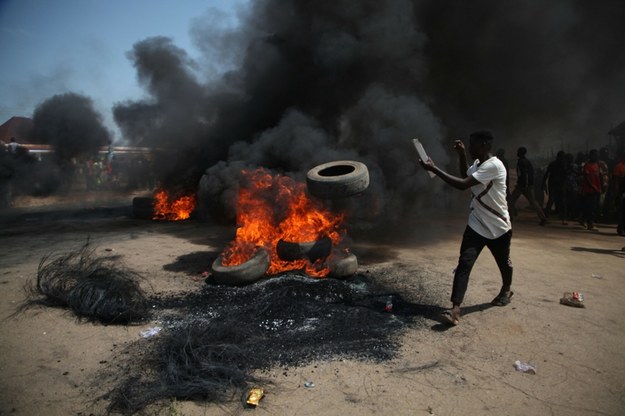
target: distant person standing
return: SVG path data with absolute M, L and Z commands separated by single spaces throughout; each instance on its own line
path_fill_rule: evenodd
M 555 160 L 549 163 L 543 178 L 543 189 L 546 189 L 548 194 L 548 200 L 544 211 L 546 216 L 550 213 L 555 203 L 555 208 L 562 222 L 565 223 L 566 215 L 566 207 L 565 190 L 566 176 L 565 155 L 564 151 L 559 151 L 556 156 Z
M 565 156 L 565 201 L 567 213 L 566 214 L 566 220 L 578 218 L 580 209 L 579 206 L 579 193 L 580 195 L 579 186 L 579 179 L 580 175 L 578 166 L 575 162 L 574 154 L 566 153 Z
M 577 175 L 578 187 L 579 191 L 577 197 L 577 208 L 578 206 L 577 216 L 573 217 L 577 220 L 583 225 L 582 213 L 583 209 L 583 203 L 582 198 L 581 187 L 583 180 L 583 168 L 588 158 L 588 155 L 581 151 L 576 154 L 574 163 Z
M 617 220 L 617 233 L 621 236 L 625 236 L 625 148 L 621 150 L 619 160 L 615 166 L 612 175 L 614 186 L 614 199 L 616 208 Z
M 0 209 L 8 208 L 11 206 L 12 188 L 12 179 L 15 173 L 14 158 L 9 155 L 8 147 L 0 146 Z
M 519 197 L 522 195 L 527 199 L 531 206 L 536 212 L 540 220 L 540 225 L 546 225 L 546 217 L 542 209 L 535 200 L 533 188 L 534 188 L 534 172 L 532 164 L 526 157 L 527 150 L 524 146 L 517 149 L 517 155 L 518 159 L 517 164 L 517 181 L 516 186 L 509 199 L 508 205 L 513 216 L 518 215 L 515 204 Z
M 611 187 L 610 184 L 610 174 L 614 166 L 609 156 L 609 152 L 607 148 L 604 147 L 599 150 L 598 163 L 600 168 L 602 184 L 602 195 L 601 193 L 598 214 L 599 217 L 606 217 L 608 214 L 610 204 L 605 202 L 612 198 L 612 194 L 609 192 Z
M 600 199 L 603 190 L 601 169 L 598 160 L 598 153 L 597 149 L 592 149 L 589 153 L 589 159 L 584 165 L 582 171 L 581 193 L 582 197 L 582 225 L 586 226 L 588 230 L 593 231 L 597 230 L 594 224 L 598 211 Z
M 16 141 L 15 137 L 11 137 L 10 142 L 8 145 L 9 152 L 14 155 L 17 154 L 17 150 L 19 147 L 20 146 Z

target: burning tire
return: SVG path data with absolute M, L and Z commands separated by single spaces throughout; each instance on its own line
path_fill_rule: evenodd
M 263 249 L 258 249 L 252 258 L 245 262 L 235 266 L 223 266 L 221 255 L 212 263 L 212 275 L 216 283 L 221 284 L 238 286 L 250 284 L 260 279 L 265 274 L 269 267 L 270 261 L 267 251 Z
M 293 242 L 288 242 L 281 239 L 277 244 L 276 249 L 279 259 L 287 261 L 292 261 L 306 258 L 311 262 L 315 262 L 316 260 L 325 258 L 330 254 L 332 247 L 332 240 L 326 236 L 318 240 L 311 242 L 303 242 L 299 243 Z
M 307 186 L 310 193 L 315 196 L 326 199 L 332 199 L 348 197 L 364 191 L 369 186 L 369 174 L 366 165 L 360 162 L 343 160 L 322 164 L 315 167 L 308 171 L 307 176 Z
M 354 275 L 357 271 L 358 265 L 357 257 L 351 253 L 335 255 L 330 259 L 329 265 L 330 271 L 330 277 L 339 278 L 347 278 Z
M 154 199 L 151 197 L 135 197 L 132 201 L 132 214 L 133 218 L 142 219 L 152 219 L 153 215 L 154 207 Z

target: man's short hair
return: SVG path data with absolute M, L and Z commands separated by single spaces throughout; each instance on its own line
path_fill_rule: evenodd
M 494 139 L 494 136 L 491 130 L 486 129 L 482 129 L 474 132 L 469 135 L 470 139 L 478 140 L 482 140 L 486 143 L 491 144 Z

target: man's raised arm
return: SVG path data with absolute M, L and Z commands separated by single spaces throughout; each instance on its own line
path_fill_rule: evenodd
M 466 156 L 465 147 L 461 140 L 455 140 L 454 144 L 454 148 L 458 155 L 458 159 L 460 174 L 462 178 L 466 178 L 467 176 L 468 165 Z

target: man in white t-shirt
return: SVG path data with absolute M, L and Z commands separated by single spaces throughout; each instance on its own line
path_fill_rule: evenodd
M 460 140 L 455 140 L 454 147 L 458 154 L 461 177 L 452 176 L 438 168 L 431 159 L 420 162 L 424 169 L 433 172 L 448 184 L 457 189 L 463 190 L 470 189 L 472 196 L 468 224 L 463 235 L 458 266 L 455 272 L 451 299 L 452 303 L 451 322 L 456 326 L 460 319 L 460 307 L 467 289 L 470 273 L 475 262 L 484 247 L 488 247 L 493 255 L 500 270 L 503 283 L 500 292 L 490 304 L 497 306 L 504 306 L 510 303 L 512 295 L 511 286 L 513 269 L 510 257 L 510 247 L 512 231 L 506 198 L 506 170 L 501 160 L 491 154 L 493 135 L 489 130 L 481 130 L 470 134 L 469 153 L 474 162 L 469 168 L 467 161 L 464 143 Z

